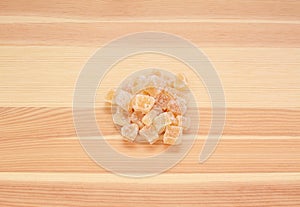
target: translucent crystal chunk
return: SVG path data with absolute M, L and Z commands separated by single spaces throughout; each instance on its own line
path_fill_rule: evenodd
M 176 79 L 174 83 L 174 86 L 176 89 L 183 90 L 187 88 L 187 78 L 183 75 L 185 74 L 180 73 L 178 75 L 177 73 Z
M 165 128 L 165 126 L 166 126 L 172 123 L 172 121 L 170 117 L 170 114 L 167 112 L 163 112 L 165 113 L 162 113 L 155 118 L 154 117 L 153 124 L 153 125 L 158 133 L 163 133 L 163 132 Z
M 126 139 L 130 141 L 134 141 L 138 133 L 139 128 L 137 124 L 126 124 L 128 125 L 124 125 L 121 129 L 121 135 Z
M 115 95 L 115 103 L 119 106 L 126 111 L 128 111 L 129 105 L 129 104 L 131 100 L 132 95 L 128 92 L 123 90 L 118 90 Z
M 157 96 L 156 100 L 156 104 L 160 106 L 164 111 L 167 107 L 168 102 L 172 99 L 172 96 L 168 93 L 164 91 L 163 91 Z
M 155 99 L 152 97 L 148 95 L 144 95 L 138 94 L 133 98 L 132 102 L 132 106 L 135 111 L 140 111 L 144 113 L 146 113 L 150 111 L 153 106 L 155 102 Z
M 155 68 L 152 72 L 152 74 L 158 76 L 158 77 L 162 77 L 162 75 L 161 71 L 160 71 L 156 69 Z
M 142 121 L 139 121 L 135 123 L 138 125 L 139 129 L 143 128 L 145 125 Z
M 186 102 L 183 100 L 185 99 L 177 98 L 175 100 L 173 99 L 169 101 L 167 105 L 167 109 L 177 115 L 181 115 L 185 114 L 185 113 L 187 109 Z
M 105 102 L 109 103 L 113 103 L 113 101 L 115 94 L 115 90 L 111 89 L 110 89 L 106 95 L 104 99 L 105 101 Z
M 158 139 L 159 141 L 159 135 L 155 128 L 152 126 L 146 126 L 142 128 L 139 132 L 140 135 L 146 138 L 147 141 L 151 144 L 155 143 Z
M 146 81 L 146 77 L 144 76 L 140 76 L 136 78 L 133 83 L 131 90 L 133 94 L 135 94 L 139 92 L 144 88 Z
M 123 126 L 130 123 L 129 122 L 128 114 L 123 111 L 118 110 L 114 115 L 113 113 L 113 122 L 116 124 L 120 126 Z
M 180 91 L 174 88 L 170 87 L 166 87 L 165 90 L 168 93 L 173 97 L 176 98 L 181 98 L 185 100 L 187 103 L 189 99 L 189 96 L 190 92 L 186 90 L 187 91 Z
M 167 76 L 165 77 L 164 78 L 164 79 L 166 83 L 166 87 L 173 87 L 174 85 L 175 78 L 172 76 L 173 77 Z
M 182 132 L 182 127 L 176 126 L 167 126 L 166 129 L 163 139 L 163 142 L 166 144 L 174 145 L 175 144 L 179 144 L 181 140 Z
M 130 115 L 130 121 L 132 122 L 136 122 L 141 121 L 144 115 L 144 114 L 141 113 L 143 112 L 135 111 Z
M 146 126 L 150 126 L 152 124 L 153 120 L 160 112 L 158 110 L 154 109 L 153 109 L 147 113 L 142 119 L 142 121 Z
M 154 87 L 146 87 L 148 88 L 144 88 L 143 91 L 144 92 L 149 95 L 153 97 L 157 97 L 161 92 L 162 91 L 158 88 Z
M 134 111 L 129 117 L 130 122 L 133 123 L 137 124 L 139 127 L 140 130 L 144 125 L 142 121 L 142 119 L 144 115 L 144 114 L 141 113 L 143 112 Z
M 145 85 L 145 87 L 152 87 L 161 88 L 165 87 L 166 83 L 166 81 L 162 78 L 156 75 L 150 75 L 149 77 L 148 75 L 147 81 Z

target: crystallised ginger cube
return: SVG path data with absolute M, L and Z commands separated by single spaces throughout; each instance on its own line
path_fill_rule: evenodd
M 182 99 L 178 97 L 177 99 L 176 97 L 176 100 L 173 99 L 169 101 L 167 105 L 167 109 L 177 115 L 181 115 L 185 114 L 185 113 L 187 109 L 186 102 Z
M 145 87 L 150 87 L 161 88 L 165 87 L 166 83 L 166 81 L 162 78 L 156 75 L 150 75 L 149 77 L 148 75 L 147 81 L 145 85 Z
M 150 126 L 152 124 L 153 120 L 160 112 L 157 110 L 153 109 L 151 110 L 142 118 L 142 122 L 147 126 Z
M 176 98 L 178 97 L 183 98 L 185 99 L 186 95 L 187 94 L 183 91 L 180 91 L 174 88 L 170 87 L 166 87 L 164 90 L 173 97 Z
M 116 92 L 115 99 L 115 103 L 123 109 L 123 110 L 128 111 L 129 105 L 129 104 L 131 100 L 132 95 L 128 92 L 123 90 L 119 90 Z
M 157 96 L 156 101 L 157 105 L 161 107 L 164 111 L 167 107 L 168 102 L 172 99 L 172 96 L 168 93 L 165 91 L 163 91 Z
M 155 102 L 155 99 L 153 97 L 146 95 L 137 94 L 133 99 L 132 102 L 132 106 L 135 111 L 141 111 L 142 113 L 146 113 L 150 111 L 153 106 Z
M 170 111 L 167 112 L 167 113 L 171 121 L 171 123 L 172 123 L 176 121 L 175 115 Z
M 146 87 L 148 88 L 144 88 L 143 91 L 144 92 L 148 94 L 153 97 L 157 97 L 161 92 L 162 91 L 158 88 L 154 87 Z
M 113 117 L 113 122 L 118 125 L 121 126 L 125 126 L 123 125 L 129 124 L 129 122 L 128 115 L 124 112 L 119 112 L 117 111 L 114 115 L 113 113 L 112 119 Z
M 121 129 L 121 134 L 125 139 L 130 141 L 134 141 L 138 133 L 139 128 L 138 125 L 133 123 L 134 124 L 130 124 L 124 125 Z
M 130 121 L 134 123 L 140 121 L 141 121 L 144 116 L 145 115 L 141 113 L 143 112 L 138 111 L 134 111 L 130 116 Z
M 172 126 L 170 125 L 166 127 L 166 130 L 164 134 L 163 140 L 164 144 L 171 144 L 169 145 L 179 144 L 181 141 L 182 131 L 182 127 L 176 126 Z
M 145 138 L 146 138 L 147 141 L 151 144 L 155 143 L 159 138 L 159 135 L 154 126 L 150 125 L 152 126 L 144 126 L 139 132 L 139 134 Z
M 138 125 L 139 129 L 141 129 L 146 125 L 141 121 L 139 120 L 136 124 Z
M 141 113 L 143 112 L 134 111 L 130 116 L 129 118 L 131 122 L 131 123 L 135 123 L 139 126 L 140 130 L 144 125 L 142 121 L 142 119 L 144 116 L 145 115 Z
M 187 78 L 183 75 L 185 74 L 180 73 L 178 75 L 177 73 L 176 79 L 174 83 L 174 86 L 176 89 L 183 90 L 187 88 Z
M 159 134 L 163 132 L 166 126 L 172 123 L 172 121 L 169 113 L 167 112 L 163 112 L 165 113 L 162 113 L 155 118 L 154 118 L 153 122 L 153 126 L 154 126 L 156 130 Z
M 158 77 L 162 77 L 162 75 L 161 71 L 157 69 L 153 69 L 152 74 L 158 76 Z
M 138 77 L 134 80 L 133 85 L 131 89 L 132 93 L 135 94 L 142 90 L 144 87 L 146 81 L 146 77 L 144 76 L 140 76 Z
M 167 110 L 172 112 L 176 114 L 181 114 L 181 110 L 178 103 L 174 100 L 173 99 L 169 101 L 167 105 Z
M 110 89 L 106 95 L 104 99 L 106 101 L 104 102 L 111 103 L 112 105 L 114 98 L 115 94 L 115 90 L 111 89 Z

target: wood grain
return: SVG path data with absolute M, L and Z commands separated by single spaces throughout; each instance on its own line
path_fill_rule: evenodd
M 199 137 L 188 154 L 179 164 L 167 171 L 167 173 L 244 173 L 250 172 L 254 174 L 264 172 L 299 172 L 300 162 L 300 154 L 299 150 L 300 144 L 300 140 L 294 138 L 283 136 L 279 138 L 272 137 L 267 139 L 263 137 L 246 136 L 239 139 L 232 136 L 224 136 L 211 158 L 203 164 L 199 164 L 198 157 L 203 145 L 203 139 L 206 137 Z M 74 137 L 70 138 L 27 139 L 1 140 L 1 163 L 0 168 L 1 172 L 62 172 L 60 173 L 70 172 L 107 173 L 107 171 L 99 166 L 89 158 L 80 144 L 78 138 Z M 132 145 L 121 140 L 118 138 L 107 140 L 110 145 L 119 152 L 134 157 L 141 157 L 154 155 L 161 151 L 166 149 L 166 146 Z M 111 161 L 116 162 L 112 156 Z M 118 165 L 122 166 L 122 162 Z M 131 172 L 129 168 L 127 172 Z
M 29 0 L 0 0 L 0 206 L 14 207 L 19 206 L 181 206 L 200 206 L 217 207 L 236 206 L 295 207 L 300 206 L 300 33 L 300 1 L 294 0 L 203 0 L 173 1 L 143 0 L 139 1 L 53 0 L 45 1 Z M 137 70 L 155 66 L 175 73 L 184 71 L 188 78 L 197 106 L 196 110 L 200 112 L 200 129 L 194 145 L 185 158 L 175 166 L 162 174 L 152 177 L 137 179 L 117 176 L 97 165 L 83 149 L 75 132 L 72 114 L 72 101 L 77 78 L 88 59 L 102 46 L 123 35 L 144 31 L 160 31 L 179 35 L 197 45 L 211 61 L 219 75 L 225 93 L 227 110 L 223 135 L 214 153 L 205 163 L 198 164 L 199 155 L 210 127 L 211 115 L 211 102 L 205 86 L 191 68 L 171 57 L 155 54 L 145 54 L 128 57 L 112 67 L 100 84 L 95 97 L 97 121 L 106 141 L 116 150 L 124 154 L 135 157 L 151 156 L 165 150 L 168 146 L 154 145 L 135 145 L 122 141 L 111 121 L 110 109 L 103 102 L 104 95 L 109 88 L 117 87 L 124 78 Z
M 189 0 L 184 2 L 177 0 L 171 2 L 166 0 L 162 1 L 155 0 L 153 1 L 137 1 L 139 0 L 117 2 L 111 1 L 79 0 L 75 2 L 70 0 L 64 0 L 63 2 L 56 0 L 52 0 L 45 2 L 34 0 L 29 3 L 25 0 L 17 0 L 13 2 L 6 0 L 2 0 L 0 6 L 3 15 L 23 16 L 54 17 L 58 17 L 84 19 L 92 20 L 96 19 L 113 21 L 118 20 L 130 20 L 135 21 L 147 19 L 161 21 L 166 19 L 170 21 L 175 20 L 182 19 L 186 20 L 190 19 L 201 20 L 206 18 L 213 19 L 248 19 L 253 20 L 257 19 L 276 20 L 295 20 L 299 21 L 299 9 L 300 3 L 296 0 L 281 1 L 259 0 L 246 1 L 242 0 L 217 1 L 209 0 Z
M 15 173 L 10 175 L 4 174 L 0 174 L 0 193 L 1 203 L 7 206 L 18 206 L 22 205 L 39 206 L 73 206 L 75 202 L 77 206 L 106 206 L 107 202 L 111 206 L 121 206 L 119 205 L 134 206 L 141 205 L 152 206 L 154 202 L 156 206 L 172 206 L 176 205 L 193 206 L 252 206 L 258 203 L 264 203 L 263 206 L 273 206 L 273 204 L 278 204 L 275 206 L 298 206 L 299 202 L 299 174 L 278 174 L 274 173 L 268 174 L 237 174 L 233 175 L 221 174 L 171 175 L 163 175 L 159 178 L 129 180 L 115 176 L 107 175 L 103 176 L 86 174 L 67 174 L 62 176 L 59 174 L 26 174 L 20 175 Z M 251 181 L 247 180 L 250 175 L 254 179 Z M 119 199 L 114 199 L 117 193 Z M 282 178 L 283 175 L 291 179 Z M 159 192 L 157 185 L 159 185 Z
M 106 43 L 121 36 L 132 33 L 148 31 L 159 31 L 182 36 L 198 45 L 202 47 L 239 47 L 237 46 L 246 47 L 300 47 L 300 24 L 289 24 L 263 23 L 259 24 L 253 23 L 200 23 L 196 22 L 172 23 L 149 23 L 145 22 L 139 23 L 133 22 L 127 23 L 103 22 L 99 23 L 37 23 L 29 24 L 27 23 L 1 24 L 2 31 L 0 34 L 0 45 L 6 46 L 11 45 L 25 46 L 32 45 L 42 45 L 49 46 L 53 45 L 66 46 L 78 45 L 79 46 L 94 46 L 101 47 Z
M 72 137 L 76 136 L 74 125 L 73 123 L 72 108 L 60 107 L 55 108 L 39 107 L 2 107 L 0 111 L 1 118 L 0 123 L 0 139 L 27 138 L 33 139 L 63 137 Z M 298 127 L 300 123 L 300 109 L 271 109 L 231 108 L 227 108 L 226 115 L 226 123 L 224 127 L 223 135 L 242 135 L 265 136 L 292 136 L 296 137 L 300 136 L 300 128 Z M 95 108 L 98 125 L 103 135 L 108 136 L 119 134 L 112 121 L 110 107 Z M 199 135 L 207 135 L 210 126 L 211 118 L 211 109 L 205 108 L 199 108 L 200 118 L 200 128 Z M 84 118 L 86 113 L 83 109 L 80 113 L 81 113 Z M 50 129 L 52 133 L 48 133 Z
M 204 53 L 208 56 L 216 68 L 223 85 L 226 97 L 226 106 L 230 108 L 236 107 L 241 108 L 295 108 L 299 107 L 300 98 L 299 94 L 300 70 L 300 48 L 233 48 L 228 48 L 203 48 Z M 0 65 L 2 69 L 0 79 L 0 107 L 21 107 L 25 106 L 42 107 L 72 107 L 74 88 L 78 75 L 90 56 L 94 54 L 97 48 L 73 47 L 59 47 L 55 46 L 47 47 L 36 47 L 6 46 L 0 48 Z M 103 107 L 104 94 L 112 87 L 117 87 L 124 78 L 137 70 L 155 66 L 175 73 L 184 70 L 189 80 L 191 89 L 194 93 L 197 101 L 201 107 L 210 107 L 210 100 L 205 87 L 195 73 L 182 62 L 163 55 L 145 54 L 130 57 L 120 62 L 113 67 L 104 78 L 98 90 L 96 103 Z M 283 96 L 287 99 L 277 98 Z

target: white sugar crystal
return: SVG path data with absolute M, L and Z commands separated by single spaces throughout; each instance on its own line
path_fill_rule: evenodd
M 133 123 L 134 124 L 130 124 L 124 125 L 121 129 L 121 135 L 126 139 L 130 141 L 134 141 L 138 133 L 139 128 L 138 125 Z
M 139 92 L 143 89 L 144 89 L 144 88 L 146 81 L 146 77 L 144 76 L 140 76 L 138 77 L 134 80 L 133 85 L 131 89 L 132 93 L 135 94 Z
M 140 135 L 146 138 L 147 141 L 151 144 L 155 143 L 159 138 L 159 135 L 156 130 L 153 126 L 146 126 L 142 128 L 139 132 Z
M 156 75 L 151 75 L 147 77 L 147 81 L 145 85 L 145 87 L 151 87 L 162 88 L 166 86 L 166 81 L 162 78 Z
M 167 109 L 175 114 L 180 115 L 182 115 L 186 113 L 187 109 L 186 102 L 185 103 L 184 99 L 178 98 L 177 99 L 173 99 L 169 101 L 167 105 Z
M 113 122 L 116 124 L 120 126 L 125 126 L 123 125 L 129 124 L 129 120 L 128 115 L 124 112 L 118 112 L 118 111 L 114 114 L 113 115 Z
M 116 92 L 115 99 L 115 103 L 123 109 L 123 110 L 128 111 L 129 104 L 131 100 L 132 96 L 129 92 L 123 90 L 119 90 Z
M 162 133 L 164 130 L 165 126 L 166 126 L 172 123 L 172 121 L 169 114 L 167 113 L 169 112 L 165 112 L 163 113 L 162 113 L 153 120 L 153 126 L 154 126 L 158 133 Z
M 146 126 L 150 126 L 152 124 L 153 120 L 160 112 L 157 110 L 153 109 L 147 113 L 142 119 L 142 121 Z

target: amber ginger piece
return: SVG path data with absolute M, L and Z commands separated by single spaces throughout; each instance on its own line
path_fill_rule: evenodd
M 142 120 L 144 116 L 145 115 L 141 113 L 143 112 L 135 111 L 130 115 L 130 116 L 129 120 L 130 118 L 131 123 L 136 123 L 139 127 L 140 130 L 143 126 L 144 128 L 144 122 L 143 124 Z
M 114 89 L 110 89 L 107 93 L 104 99 L 105 101 L 106 102 L 112 104 L 115 96 L 115 92 L 116 92 Z
M 167 108 L 167 106 L 169 102 L 172 98 L 172 96 L 168 93 L 166 91 L 162 91 L 157 97 L 156 100 L 156 104 L 162 108 L 164 110 L 168 109 Z
M 181 73 L 178 73 L 176 77 L 176 79 L 174 83 L 174 86 L 176 89 L 183 90 L 187 88 L 187 83 L 188 83 L 187 79 L 185 75 Z
M 176 126 L 172 126 L 170 125 L 166 127 L 166 130 L 164 134 L 163 139 L 164 144 L 175 145 L 175 144 L 179 144 L 181 141 L 182 131 L 182 127 Z
M 137 94 L 133 99 L 131 103 L 134 110 L 137 111 L 141 111 L 139 112 L 145 113 L 149 112 L 153 106 L 155 102 L 155 99 L 152 97 L 148 95 L 145 95 Z

